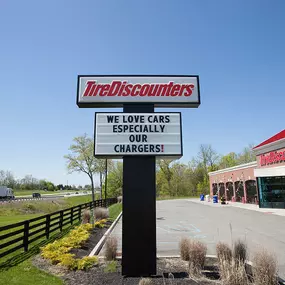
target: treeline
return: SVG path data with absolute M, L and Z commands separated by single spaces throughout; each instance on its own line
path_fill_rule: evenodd
M 6 186 L 13 189 L 18 190 L 44 190 L 48 191 L 65 190 L 79 190 L 83 189 L 87 190 L 91 190 L 91 186 L 89 185 L 85 185 L 84 187 L 80 186 L 76 187 L 75 185 L 66 185 L 60 184 L 56 185 L 53 183 L 49 181 L 43 179 L 39 179 L 35 178 L 31 175 L 26 175 L 24 178 L 20 179 L 16 179 L 13 174 L 12 172 L 8 171 L 0 170 L 0 186 Z
M 211 145 L 201 145 L 198 153 L 188 164 L 182 163 L 178 160 L 169 160 L 161 159 L 157 160 L 156 188 L 157 192 L 157 196 L 197 196 L 202 193 L 209 193 L 209 179 L 208 172 L 209 172 L 250 162 L 256 159 L 254 154 L 252 151 L 252 145 L 247 146 L 239 153 L 232 152 L 226 155 L 220 155 L 213 149 Z M 113 164 L 108 173 L 107 192 L 109 197 L 119 196 L 122 195 L 123 177 L 123 171 L 122 162 L 113 163 Z

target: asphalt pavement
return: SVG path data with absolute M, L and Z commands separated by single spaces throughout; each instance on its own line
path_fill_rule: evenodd
M 197 201 L 186 200 L 173 200 L 157 201 L 157 256 L 171 256 L 179 254 L 179 243 L 182 237 L 189 237 L 201 240 L 208 245 L 208 254 L 215 254 L 215 246 L 218 241 L 224 241 L 231 245 L 236 240 L 240 238 L 246 241 L 248 245 L 250 253 L 249 261 L 253 255 L 259 248 L 263 247 L 276 254 L 279 265 L 279 272 L 281 277 L 285 279 L 285 217 L 272 214 L 268 208 L 268 212 L 261 212 L 228 205 L 224 205 L 208 203 L 197 203 Z M 122 221 L 120 220 L 111 234 L 118 237 L 118 250 L 121 251 L 122 243 L 121 244 L 122 232 Z

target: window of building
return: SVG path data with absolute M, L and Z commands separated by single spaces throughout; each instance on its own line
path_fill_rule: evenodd
M 285 208 L 285 176 L 277 176 L 275 177 L 259 177 L 258 180 L 259 195 L 260 203 L 260 207 L 265 208 Z

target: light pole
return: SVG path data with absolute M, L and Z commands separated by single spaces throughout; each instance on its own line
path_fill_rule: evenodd
M 107 159 L 105 159 L 105 205 L 106 207 L 107 192 L 107 174 L 108 172 Z

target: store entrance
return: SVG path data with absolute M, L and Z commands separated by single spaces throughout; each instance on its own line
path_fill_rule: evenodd
M 260 203 L 260 207 L 263 208 L 285 208 L 285 176 L 277 176 L 273 177 L 258 177 L 258 187 Z

